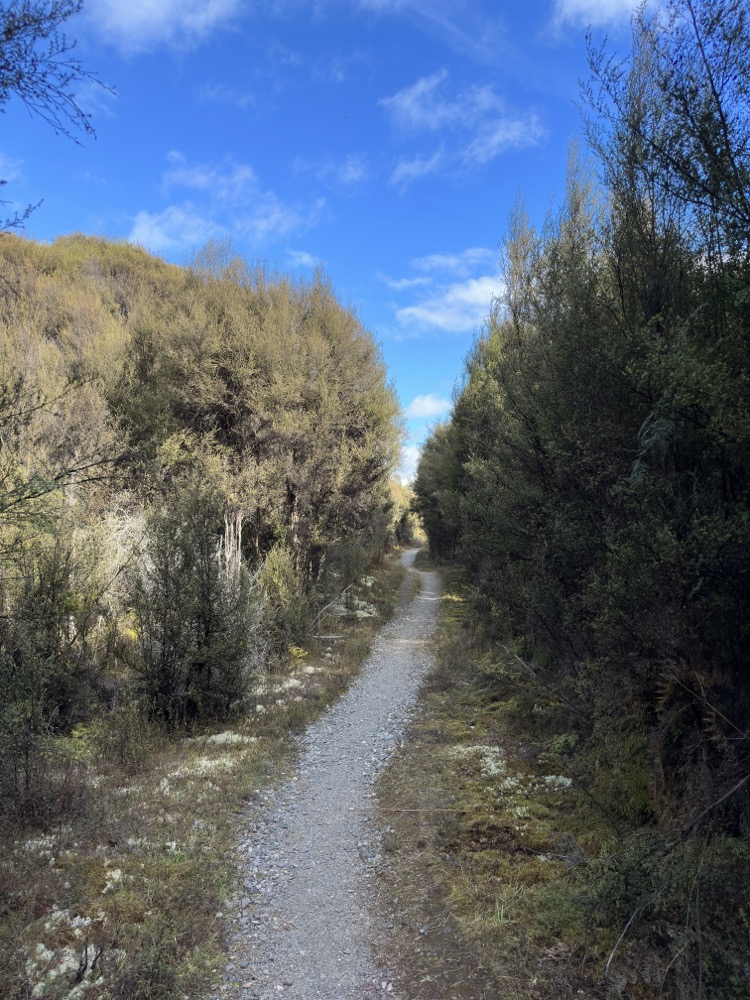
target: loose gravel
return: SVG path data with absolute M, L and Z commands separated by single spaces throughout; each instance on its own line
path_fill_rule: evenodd
M 387 970 L 379 967 L 373 953 L 392 927 L 387 917 L 378 913 L 373 881 L 381 861 L 381 830 L 376 827 L 375 778 L 401 743 L 403 731 L 421 681 L 431 663 L 430 641 L 434 633 L 440 589 L 438 574 L 413 570 L 414 551 L 400 557 L 411 573 L 419 573 L 421 590 L 399 608 L 394 618 L 377 636 L 359 677 L 339 701 L 310 726 L 301 740 L 301 756 L 295 775 L 286 784 L 261 796 L 262 809 L 251 806 L 248 824 L 241 841 L 243 895 L 232 901 L 234 928 L 230 960 L 214 1000 L 268 1000 L 282 996 L 291 1000 L 359 1000 L 363 998 L 398 998 L 398 985 Z

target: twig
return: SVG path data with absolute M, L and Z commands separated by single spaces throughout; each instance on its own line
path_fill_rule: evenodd
M 630 927 L 638 915 L 654 902 L 654 901 L 660 893 L 656 893 L 633 913 L 627 922 L 616 942 L 614 947 L 611 952 L 606 965 L 604 973 L 604 978 L 606 981 L 611 963 L 619 947 L 626 935 Z
M 378 812 L 387 813 L 416 813 L 420 814 L 425 813 L 466 813 L 474 815 L 482 815 L 493 816 L 497 815 L 496 813 L 479 807 L 461 808 L 438 807 L 432 808 L 381 808 Z M 364 813 L 368 810 L 362 810 Z
M 354 586 L 353 582 L 347 587 L 336 597 L 321 609 L 320 611 L 313 621 L 312 628 L 315 627 L 326 610 L 332 606 Z
M 530 665 L 523 660 L 518 654 L 501 643 L 497 645 L 507 653 L 515 658 L 536 682 L 545 690 L 552 693 L 564 706 L 574 713 L 588 722 L 589 718 L 586 714 L 569 701 L 567 698 L 554 688 L 540 679 L 537 674 Z
M 671 676 L 676 683 L 686 691 L 705 705 L 713 712 L 721 718 L 732 728 L 744 738 L 748 738 L 748 733 L 739 728 L 736 724 L 710 702 L 702 692 L 697 692 L 692 690 L 672 671 Z
M 682 834 L 682 839 L 685 839 L 707 814 L 750 781 L 750 774 L 746 776 L 718 799 L 701 812 L 698 816 Z

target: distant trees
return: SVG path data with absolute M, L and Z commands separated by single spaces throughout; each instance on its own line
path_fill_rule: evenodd
M 584 737 L 578 759 L 583 781 L 618 823 L 656 826 L 669 845 L 698 833 L 707 837 L 702 870 L 675 867 L 670 878 L 699 882 L 742 908 L 748 856 L 742 841 L 750 828 L 750 693 L 745 662 L 750 635 L 750 450 L 750 348 L 747 336 L 750 277 L 749 166 L 750 21 L 745 2 L 676 0 L 652 20 L 643 11 L 635 17 L 633 58 L 621 64 L 593 50 L 587 133 L 602 167 L 607 195 L 600 196 L 582 167 L 572 164 L 564 208 L 539 234 L 517 209 L 504 248 L 504 297 L 493 307 L 486 330 L 467 360 L 465 382 L 449 426 L 438 428 L 425 448 L 414 487 L 433 550 L 455 547 L 469 568 L 501 642 L 511 641 L 576 713 L 572 723 Z M 690 936 L 667 954 L 675 996 L 735 996 L 750 988 L 735 944 L 708 943 L 685 901 Z M 623 873 L 621 908 L 610 919 L 624 923 L 647 895 L 637 871 L 644 858 L 634 839 Z M 736 838 L 736 869 L 721 852 L 720 837 Z M 665 909 L 652 902 L 651 917 L 670 923 Z M 632 954 L 631 983 L 642 975 Z M 662 893 L 675 899 L 676 883 Z

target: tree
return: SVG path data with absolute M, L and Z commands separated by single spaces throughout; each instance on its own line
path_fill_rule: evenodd
M 74 54 L 76 43 L 61 31 L 62 26 L 83 8 L 83 0 L 10 0 L 0 12 L 0 113 L 12 96 L 18 96 L 32 114 L 41 117 L 55 132 L 77 142 L 79 134 L 95 136 L 89 115 L 79 105 L 73 86 L 86 81 L 104 86 L 90 71 L 86 70 Z M 30 205 L 22 213 L 5 220 L 0 226 L 2 230 L 20 227 L 36 206 Z

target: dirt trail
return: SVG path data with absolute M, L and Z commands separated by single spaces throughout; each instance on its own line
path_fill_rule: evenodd
M 245 896 L 239 901 L 240 913 L 224 984 L 213 996 L 255 1000 L 283 997 L 293 1000 L 357 1000 L 364 997 L 399 997 L 398 982 L 392 982 L 388 971 L 378 967 L 373 953 L 387 932 L 386 918 L 378 914 L 373 879 L 380 857 L 380 835 L 375 826 L 374 780 L 397 748 L 423 676 L 431 664 L 430 641 L 434 634 L 439 596 L 438 574 L 411 569 L 416 552 L 412 551 L 401 556 L 410 573 L 418 573 L 421 587 L 414 597 L 405 599 L 391 622 L 377 636 L 359 677 L 340 701 L 320 717 L 301 738 L 302 752 L 296 773 L 283 787 L 268 793 L 260 815 L 256 806 L 242 842 Z

